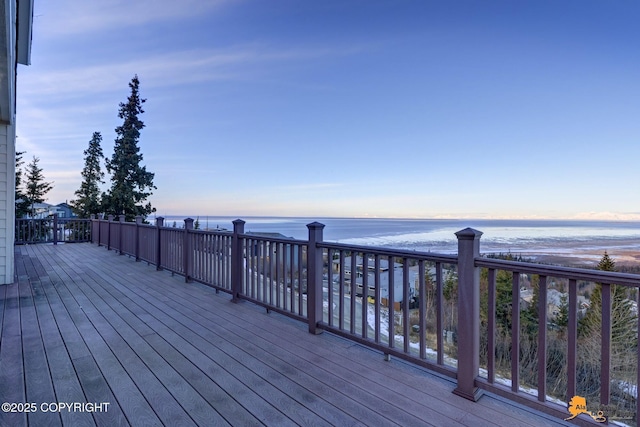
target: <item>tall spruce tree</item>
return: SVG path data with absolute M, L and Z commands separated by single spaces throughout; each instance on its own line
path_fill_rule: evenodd
M 27 215 L 30 211 L 29 203 L 26 197 L 22 188 L 23 173 L 22 166 L 24 162 L 21 157 L 26 153 L 24 152 L 16 152 L 15 163 L 15 212 L 16 218 L 22 218 Z
M 104 173 L 101 168 L 101 159 L 104 158 L 101 146 L 102 137 L 100 132 L 94 132 L 88 147 L 84 152 L 85 158 L 85 164 L 81 175 L 83 179 L 79 189 L 75 191 L 76 199 L 71 201 L 70 204 L 77 215 L 83 218 L 87 218 L 92 214 L 96 214 L 102 211 L 101 198 L 99 185 L 103 183 Z
M 154 174 L 146 170 L 146 166 L 141 166 L 143 157 L 138 146 L 140 135 L 140 130 L 144 128 L 144 123 L 137 117 L 144 112 L 142 105 L 146 100 L 141 98 L 139 92 L 139 80 L 136 74 L 129 84 L 131 91 L 126 103 L 120 103 L 118 117 L 123 119 L 123 124 L 115 129 L 116 135 L 113 157 L 106 160 L 106 169 L 111 175 L 111 187 L 108 193 L 103 195 L 104 213 L 117 215 L 124 214 L 127 221 L 131 221 L 138 215 L 145 217 L 156 210 L 146 200 L 156 188 L 153 184 Z
M 618 285 L 613 284 L 610 286 L 611 292 L 611 315 L 612 341 L 615 346 L 617 342 L 625 346 L 635 346 L 637 343 L 637 337 L 634 331 L 637 324 L 637 317 L 633 310 L 631 301 L 627 295 L 628 288 Z M 583 335 L 587 335 L 591 334 L 599 336 L 602 323 L 602 284 L 596 284 L 591 296 L 590 305 L 579 325 L 579 332 Z M 615 263 L 606 250 L 597 267 L 598 270 L 607 271 L 616 271 Z
M 611 304 L 611 314 L 603 314 L 611 317 L 610 352 L 610 366 L 612 378 L 612 384 L 617 381 L 626 382 L 631 378 L 637 378 L 637 316 L 627 295 L 628 288 L 620 285 L 610 284 Z M 584 317 L 579 324 L 578 332 L 580 340 L 580 349 L 577 362 L 577 387 L 587 399 L 597 396 L 600 388 L 601 360 L 600 355 L 602 343 L 602 294 L 603 288 L 602 284 L 596 284 L 591 296 L 590 305 Z M 604 271 L 615 271 L 615 264 L 606 251 L 597 268 Z M 608 416 L 615 417 L 615 410 L 608 411 Z
M 25 175 L 26 177 L 26 188 L 24 197 L 29 207 L 29 211 L 31 218 L 35 217 L 36 211 L 35 204 L 42 203 L 46 200 L 45 196 L 53 187 L 53 182 L 46 182 L 42 170 L 38 165 L 40 159 L 34 156 L 31 162 L 26 167 Z

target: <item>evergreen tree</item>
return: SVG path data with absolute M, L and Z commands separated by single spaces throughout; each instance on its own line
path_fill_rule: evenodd
M 627 344 L 635 343 L 634 335 L 633 331 L 636 320 L 631 307 L 632 303 L 627 296 L 627 288 L 613 284 L 610 286 L 611 292 L 612 339 L 615 341 L 623 341 Z M 601 326 L 602 310 L 602 285 L 598 283 L 591 294 L 590 305 L 584 317 L 580 322 L 579 329 L 580 335 L 587 335 L 591 333 L 599 334 Z M 605 252 L 597 267 L 598 270 L 607 271 L 616 271 L 615 263 L 605 250 Z
M 32 161 L 26 166 L 26 190 L 24 199 L 28 204 L 30 214 L 32 218 L 35 216 L 35 204 L 45 202 L 45 196 L 53 187 L 53 182 L 44 182 L 44 177 L 42 173 L 42 169 L 38 165 L 40 159 L 34 156 Z
M 76 199 L 71 201 L 70 204 L 77 215 L 83 218 L 87 218 L 92 214 L 96 214 L 102 211 L 99 185 L 103 182 L 104 173 L 101 169 L 100 160 L 104 158 L 101 146 L 102 137 L 100 132 L 94 132 L 92 138 L 89 143 L 88 149 L 84 151 L 85 161 L 84 169 L 81 173 L 83 180 L 79 189 L 75 191 Z
M 503 333 L 510 334 L 512 323 L 512 308 L 513 280 L 513 275 L 511 272 L 504 270 L 498 270 L 496 274 L 496 324 L 501 327 Z M 507 258 L 510 260 L 513 258 Z
M 116 135 L 113 157 L 106 160 L 106 169 L 111 175 L 111 187 L 108 193 L 103 195 L 104 209 L 105 213 L 117 215 L 124 214 L 127 221 L 131 221 L 138 215 L 145 217 L 156 210 L 146 200 L 156 188 L 153 184 L 154 173 L 147 172 L 146 166 L 141 166 L 143 157 L 138 146 L 140 132 L 144 127 L 144 123 L 137 117 L 144 112 L 142 105 L 146 100 L 141 98 L 139 92 L 139 80 L 136 74 L 129 84 L 131 91 L 126 103 L 120 103 L 118 117 L 123 119 L 123 124 L 115 129 Z
M 637 372 L 636 350 L 637 346 L 637 317 L 632 308 L 632 302 L 628 299 L 627 290 L 624 286 L 610 284 L 611 304 L 610 366 L 612 374 L 612 381 L 616 380 L 629 381 L 629 378 L 636 378 Z M 602 284 L 596 284 L 591 296 L 590 305 L 584 318 L 580 321 L 578 331 L 580 339 L 581 352 L 577 361 L 578 387 L 585 397 L 596 396 L 599 391 L 600 381 L 600 357 L 602 334 Z M 597 268 L 604 271 L 615 271 L 615 263 L 605 252 Z
M 27 200 L 22 188 L 22 181 L 23 175 L 22 166 L 24 162 L 21 157 L 26 153 L 24 152 L 16 152 L 15 163 L 15 214 L 16 218 L 22 218 L 27 215 L 30 211 L 29 203 Z
M 454 330 L 455 320 L 457 313 L 456 309 L 457 303 L 458 281 L 457 272 L 451 269 L 452 270 L 447 270 L 443 285 L 443 296 L 445 300 L 449 302 L 450 306 L 444 311 L 448 312 L 448 317 L 446 329 L 450 331 Z
M 597 267 L 598 270 L 605 271 L 615 271 L 615 263 L 611 258 L 606 251 L 605 251 Z
M 537 335 L 539 327 L 546 327 L 546 319 L 544 319 L 540 325 L 540 320 L 538 316 L 539 292 L 540 292 L 539 277 L 538 275 L 530 275 L 530 283 L 532 290 L 532 298 L 530 304 L 524 309 L 520 311 L 520 321 L 522 330 L 521 333 L 527 332 L 526 333 L 533 337 Z
M 559 311 L 555 321 L 558 326 L 565 329 L 568 325 L 569 317 L 568 300 L 568 296 L 564 293 L 560 298 L 560 302 Z

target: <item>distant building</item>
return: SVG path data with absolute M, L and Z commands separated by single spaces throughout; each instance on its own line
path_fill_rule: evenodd
M 77 216 L 69 204 L 65 202 L 61 203 L 60 203 L 54 207 L 56 211 L 51 213 L 57 213 L 59 218 L 76 218 Z
M 547 289 L 547 312 L 548 320 L 554 320 L 559 314 L 563 303 L 561 299 L 565 298 L 567 304 L 569 297 L 568 293 L 564 293 L 554 289 Z M 576 299 L 578 312 L 578 318 L 583 318 L 591 302 L 583 295 L 577 295 Z
M 25 217 L 30 218 L 38 219 L 45 218 L 49 216 L 49 212 L 52 206 L 51 204 L 45 203 L 35 203 L 28 206 L 29 212 Z M 33 212 L 33 215 L 30 214 Z
M 356 271 L 353 275 L 351 257 L 344 257 L 344 270 L 345 292 L 349 294 L 350 290 L 352 277 L 355 276 L 356 290 L 357 294 L 363 294 L 363 284 L 365 273 L 367 278 L 367 296 L 374 297 L 375 293 L 376 276 L 375 271 L 375 260 L 371 258 L 367 259 L 367 267 L 365 272 L 363 256 L 356 256 L 355 261 Z M 393 262 L 393 268 L 390 268 L 390 264 L 388 260 L 384 259 L 379 259 L 379 274 L 380 296 L 383 301 L 388 301 L 389 297 L 390 280 L 393 280 L 394 302 L 399 303 L 403 301 L 403 291 L 404 271 L 402 263 Z M 419 270 L 418 266 L 410 266 L 408 271 L 409 299 L 418 295 L 419 274 Z M 332 259 L 332 281 L 334 285 L 339 284 L 340 276 L 340 259 Z M 433 271 L 428 271 L 425 273 L 435 275 Z
M 42 219 L 47 218 L 57 213 L 58 218 L 77 218 L 70 205 L 65 202 L 61 203 L 57 205 L 52 205 L 48 203 L 42 203 L 36 203 L 29 207 L 30 211 L 33 207 L 34 213 L 33 218 L 36 219 Z M 31 215 L 27 214 L 27 218 L 31 218 Z

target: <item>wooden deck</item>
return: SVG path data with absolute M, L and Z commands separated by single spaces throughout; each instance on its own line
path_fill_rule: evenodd
M 93 244 L 77 244 L 16 246 L 16 284 L 0 286 L 0 394 L 2 402 L 28 404 L 29 413 L 0 412 L 0 426 L 165 425 L 169 426 L 268 425 L 280 426 L 334 425 L 471 426 L 496 425 L 523 426 L 568 425 L 562 421 L 486 394 L 477 404 L 452 394 L 454 383 L 401 361 L 386 362 L 379 353 L 330 334 L 310 335 L 306 325 L 246 303 L 233 304 L 228 296 L 202 285 L 184 282 L 184 278 L 166 273 Z M 57 410 L 55 402 L 85 404 L 78 411 Z M 90 412 L 87 403 L 109 403 L 102 411 Z

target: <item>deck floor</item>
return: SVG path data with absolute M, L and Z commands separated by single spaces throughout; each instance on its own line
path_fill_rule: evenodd
M 18 412 L 0 412 L 0 426 L 82 426 L 86 425 L 125 426 L 165 425 L 170 426 L 266 425 L 279 426 L 335 425 L 468 426 L 498 425 L 521 426 L 567 425 L 562 421 L 487 394 L 476 404 L 452 394 L 454 384 L 425 370 L 395 359 L 387 363 L 380 353 L 328 333 L 311 335 L 304 324 L 247 303 L 231 304 L 229 296 L 199 284 L 185 283 L 183 278 L 88 243 L 80 244 L 16 246 L 16 283 L 0 286 L 0 396 Z M 55 402 L 78 404 L 70 411 Z M 109 404 L 92 408 L 86 403 Z

